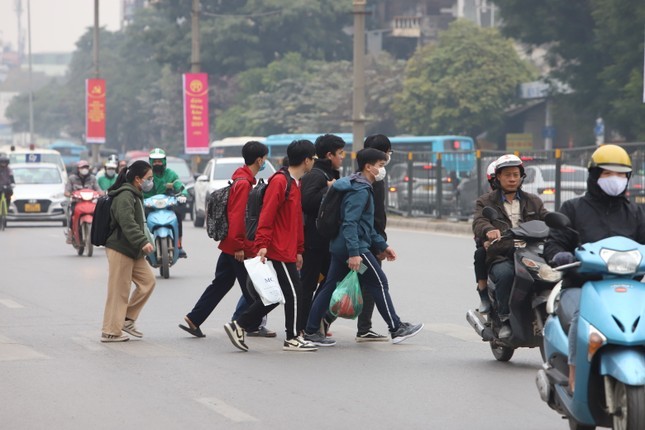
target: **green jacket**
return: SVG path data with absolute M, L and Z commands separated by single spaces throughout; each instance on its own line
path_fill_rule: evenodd
M 115 175 L 111 178 L 110 178 L 105 175 L 98 178 L 98 184 L 100 188 L 104 191 L 106 191 L 115 183 L 116 179 L 117 176 Z
M 153 174 L 153 181 L 154 185 L 152 189 L 148 192 L 144 193 L 144 198 L 148 198 L 155 195 L 160 194 L 166 194 L 166 183 L 173 183 L 173 189 L 175 194 L 181 192 L 184 197 L 188 195 L 187 191 L 178 176 L 176 172 L 166 167 L 162 175 Z
M 108 238 L 105 246 L 121 253 L 133 259 L 138 259 L 144 256 L 142 249 L 149 241 L 146 236 L 144 228 L 145 218 L 142 201 L 142 193 L 130 183 L 126 183 L 117 189 L 109 192 L 109 195 L 113 197 L 111 208 L 111 225 L 114 230 Z

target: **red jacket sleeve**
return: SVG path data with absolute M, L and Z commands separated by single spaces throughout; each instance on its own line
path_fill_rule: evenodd
M 229 226 L 228 237 L 233 240 L 235 251 L 241 251 L 245 249 L 246 228 L 245 221 L 245 212 L 249 194 L 251 189 L 251 185 L 248 180 L 241 179 L 235 181 L 231 189 L 228 201 L 227 211 Z
M 285 198 L 286 177 L 280 173 L 272 178 L 267 186 L 263 200 L 263 204 L 258 223 L 255 240 L 255 248 L 258 250 L 262 248 L 268 248 L 272 240 L 274 227 L 275 218 L 278 210 Z

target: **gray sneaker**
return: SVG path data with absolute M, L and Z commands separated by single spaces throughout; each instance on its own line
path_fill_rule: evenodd
M 315 332 L 317 333 L 311 334 L 304 333 L 304 340 L 305 340 L 317 346 L 324 347 L 330 347 L 335 345 L 336 341 L 323 335 L 319 332 Z
M 124 331 L 132 336 L 139 338 L 143 338 L 143 333 L 136 328 L 134 320 L 126 320 L 122 329 Z
M 387 336 L 377 333 L 371 330 L 364 333 L 357 333 L 356 338 L 355 336 L 355 341 L 359 343 L 366 342 L 382 342 L 388 340 Z
M 411 323 L 401 322 L 399 328 L 395 331 L 391 333 L 392 343 L 397 344 L 415 335 L 420 332 L 424 325 L 423 323 L 415 325 L 409 324 Z

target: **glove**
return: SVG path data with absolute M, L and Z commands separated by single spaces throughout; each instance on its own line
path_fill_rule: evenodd
M 184 196 L 181 196 L 177 197 L 177 199 L 178 203 L 183 204 L 185 204 L 187 200 L 188 199 Z
M 576 261 L 575 257 L 572 253 L 564 251 L 563 252 L 559 252 L 553 257 L 552 262 L 556 267 L 568 264 L 570 264 Z

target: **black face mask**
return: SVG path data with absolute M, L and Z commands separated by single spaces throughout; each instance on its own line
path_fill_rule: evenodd
M 164 166 L 162 165 L 153 165 L 152 168 L 153 172 L 158 174 L 162 174 L 164 171 Z

